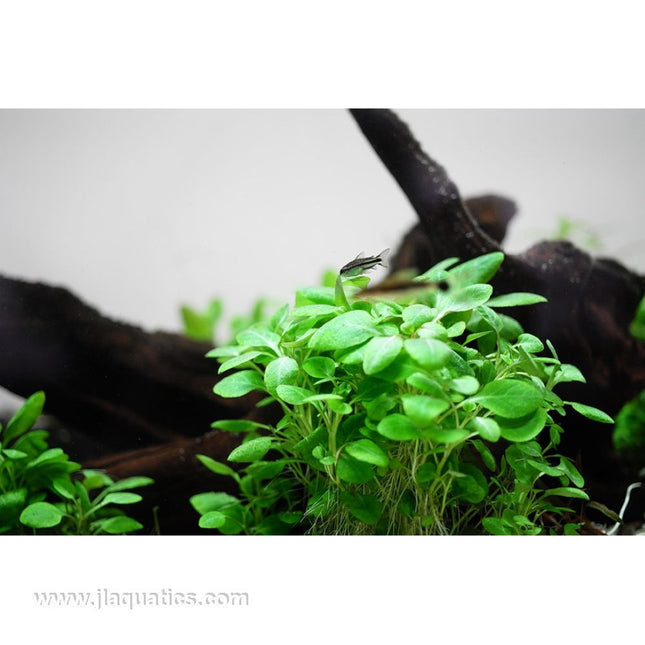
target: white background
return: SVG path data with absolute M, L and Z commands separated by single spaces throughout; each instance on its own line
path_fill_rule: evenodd
M 108 316 L 153 329 L 180 330 L 179 304 L 203 307 L 212 296 L 222 297 L 228 315 L 246 312 L 259 295 L 289 302 L 295 288 L 317 283 L 325 268 L 337 268 L 360 252 L 371 254 L 396 245 L 417 219 L 405 197 L 366 142 L 347 110 L 217 110 L 4 110 L 0 112 L 0 207 L 3 234 L 0 238 L 0 270 L 6 275 L 66 286 Z M 620 260 L 633 269 L 645 272 L 643 197 L 645 170 L 645 110 L 421 110 L 397 109 L 429 154 L 445 166 L 465 197 L 493 191 L 516 200 L 520 211 L 510 226 L 505 249 L 515 253 L 556 232 L 558 216 L 566 216 L 600 239 L 601 253 Z M 575 241 L 585 244 L 583 231 Z

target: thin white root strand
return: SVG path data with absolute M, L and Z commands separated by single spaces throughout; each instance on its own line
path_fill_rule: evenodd
M 623 520 L 624 514 L 629 503 L 632 490 L 633 490 L 642 486 L 642 482 L 635 482 L 628 486 L 623 504 L 620 510 L 619 515 L 620 519 Z M 606 532 L 606 535 L 614 535 L 618 530 L 620 526 L 621 522 L 616 522 L 613 527 Z

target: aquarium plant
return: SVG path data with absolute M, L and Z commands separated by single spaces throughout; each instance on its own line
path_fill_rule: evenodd
M 229 454 L 227 464 L 201 454 L 200 462 L 213 472 L 235 480 L 239 494 L 210 491 L 193 496 L 190 501 L 199 515 L 199 526 L 228 534 L 271 534 L 292 532 L 314 534 L 535 534 L 553 531 L 553 518 L 563 518 L 585 500 L 584 479 L 571 460 L 557 452 L 563 430 L 559 419 L 573 411 L 597 422 L 612 423 L 611 417 L 593 407 L 562 399 L 555 391 L 559 383 L 585 380 L 577 367 L 561 362 L 552 343 L 525 332 L 517 321 L 503 312 L 509 307 L 538 306 L 546 299 L 531 293 L 494 294 L 489 282 L 505 259 L 500 251 L 459 263 L 456 258 L 446 259 L 392 293 L 368 289 L 368 277 L 337 275 L 335 285 L 305 288 L 296 292 L 294 307 L 283 306 L 269 318 L 238 332 L 233 342 L 207 354 L 221 362 L 215 394 L 232 399 L 256 392 L 264 394 L 258 406 L 273 405 L 279 410 L 277 424 L 241 419 L 214 421 L 213 428 L 242 435 L 242 443 Z M 575 533 L 579 524 L 562 520 L 563 532 Z
M 147 477 L 131 477 L 114 482 L 106 473 L 97 470 L 83 469 L 60 448 L 48 446 L 48 431 L 33 428 L 43 410 L 46 395 L 40 390 L 29 397 L 4 428 L 0 424 L 0 533 L 48 533 L 82 535 L 129 533 L 143 528 L 141 524 L 123 512 L 122 506 L 138 502 L 143 498 L 131 490 L 152 484 L 153 480 Z

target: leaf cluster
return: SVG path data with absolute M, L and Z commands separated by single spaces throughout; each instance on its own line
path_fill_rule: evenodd
M 201 311 L 188 305 L 182 305 L 179 312 L 181 318 L 183 335 L 196 341 L 215 342 L 219 324 L 224 313 L 224 304 L 218 297 L 210 300 Z M 260 298 L 252 306 L 248 314 L 240 314 L 232 317 L 230 321 L 230 332 L 233 338 L 240 331 L 268 318 L 268 311 L 271 307 L 271 303 L 268 299 Z
M 538 294 L 516 293 L 495 296 L 488 282 L 503 262 L 503 253 L 492 253 L 460 264 L 453 258 L 443 261 L 415 280 L 420 283 L 413 300 L 366 300 L 360 296 L 369 279 L 337 277 L 335 286 L 310 287 L 296 292 L 295 307 L 282 306 L 271 318 L 238 332 L 232 344 L 214 349 L 208 355 L 219 360 L 222 377 L 213 390 L 221 397 L 241 397 L 253 391 L 265 392 L 260 404 L 277 403 L 284 414 L 275 427 L 244 420 L 221 420 L 212 425 L 219 430 L 244 433 L 244 442 L 229 455 L 227 465 L 202 455 L 201 462 L 213 472 L 234 478 L 240 487 L 239 497 L 211 491 L 190 499 L 200 516 L 200 526 L 226 533 L 284 533 L 294 529 L 323 534 L 438 534 L 469 533 L 522 534 L 543 532 L 542 514 L 570 512 L 556 499 L 587 500 L 581 473 L 556 450 L 562 430 L 557 421 L 568 406 L 594 421 L 613 422 L 606 414 L 592 407 L 562 400 L 552 389 L 560 382 L 585 380 L 578 368 L 560 361 L 551 343 L 524 332 L 518 322 L 503 313 L 504 308 L 545 302 Z
M 93 534 L 123 534 L 142 529 L 142 524 L 124 514 L 120 507 L 141 501 L 141 496 L 130 490 L 152 484 L 153 480 L 146 477 L 131 477 L 115 482 L 106 474 L 97 470 L 83 470 L 79 464 L 70 460 L 67 454 L 60 448 L 50 448 L 47 441 L 48 432 L 31 428 L 42 413 L 46 395 L 40 391 L 29 397 L 4 428 L 0 424 L 0 533 L 24 533 L 41 532 L 82 535 Z

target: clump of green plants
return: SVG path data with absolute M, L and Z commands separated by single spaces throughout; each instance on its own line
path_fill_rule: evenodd
M 47 431 L 32 428 L 41 414 L 45 401 L 45 394 L 40 391 L 29 397 L 4 428 L 0 424 L 0 533 L 53 533 L 71 535 L 120 534 L 129 533 L 144 528 L 139 522 L 127 516 L 120 507 L 138 502 L 143 498 L 130 490 L 152 484 L 153 480 L 146 477 L 131 477 L 115 482 L 106 474 L 97 470 L 81 469 L 80 464 L 73 462 L 61 448 L 49 448 Z
M 221 298 L 215 298 L 210 300 L 201 311 L 188 305 L 182 305 L 179 310 L 182 323 L 182 331 L 185 336 L 194 340 L 208 342 L 215 342 L 218 327 L 224 312 L 224 306 Z M 268 313 L 271 307 L 271 302 L 265 298 L 260 298 L 253 305 L 249 313 L 233 316 L 230 321 L 230 334 L 233 339 L 238 332 L 270 317 Z
M 276 404 L 283 414 L 274 426 L 243 419 L 215 421 L 213 428 L 243 434 L 243 440 L 223 464 L 204 454 L 199 459 L 210 471 L 233 478 L 239 487 L 239 495 L 213 491 L 193 496 L 190 501 L 200 515 L 199 526 L 227 533 L 266 534 L 298 532 L 313 534 L 536 534 L 551 531 L 544 514 L 560 518 L 573 511 L 568 504 L 587 499 L 583 478 L 570 460 L 557 452 L 563 430 L 557 421 L 571 409 L 594 421 L 613 423 L 611 418 L 596 408 L 561 399 L 553 390 L 561 382 L 585 380 L 577 367 L 560 361 L 553 345 L 523 331 L 518 322 L 503 313 L 504 308 L 539 304 L 545 299 L 537 294 L 515 293 L 494 296 L 489 281 L 505 259 L 499 251 L 459 264 L 456 258 L 447 259 L 415 279 L 415 287 L 388 299 L 371 297 L 367 277 L 336 277 L 335 284 L 296 291 L 295 307 L 283 306 L 268 319 L 238 332 L 233 343 L 213 349 L 208 355 L 219 360 L 223 378 L 213 387 L 216 395 L 235 398 L 257 390 L 266 394 L 258 405 Z M 575 533 L 579 525 L 568 523 L 564 532 Z
M 592 251 L 598 251 L 602 249 L 602 245 L 598 235 L 594 232 L 592 228 L 583 222 L 574 221 L 568 217 L 563 216 L 559 216 L 556 225 L 556 229 L 551 239 L 560 240 L 568 240 Z
M 614 447 L 617 451 L 631 460 L 643 462 L 645 458 L 645 389 L 639 395 L 624 405 L 616 416 L 616 423 L 612 437 Z M 645 297 L 643 297 L 638 306 L 633 320 L 630 326 L 630 332 L 637 340 L 645 341 Z
M 645 389 L 637 397 L 626 403 L 616 415 L 616 423 L 612 437 L 614 448 L 620 453 L 627 456 L 632 460 L 638 460 L 642 462 L 645 460 Z
M 633 336 L 639 340 L 645 341 L 645 296 L 643 296 L 638 306 L 633 320 L 630 326 L 630 331 Z
M 215 338 L 215 331 L 217 324 L 221 317 L 223 312 L 223 305 L 221 299 L 211 299 L 202 311 L 187 305 L 180 306 L 180 313 L 184 335 L 194 340 L 209 342 L 214 342 Z

